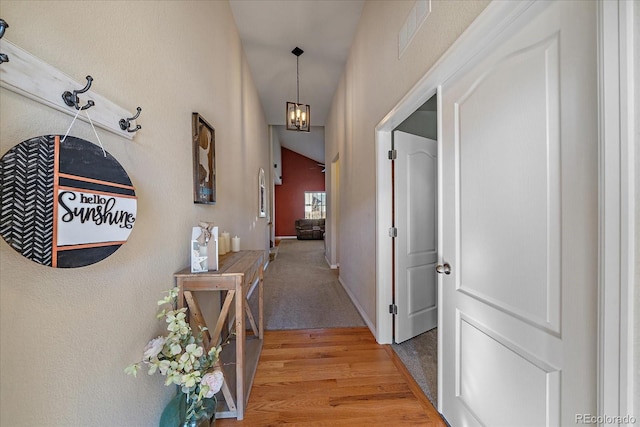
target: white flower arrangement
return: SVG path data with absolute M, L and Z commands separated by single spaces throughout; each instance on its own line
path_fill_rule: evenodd
M 166 377 L 165 385 L 178 385 L 186 401 L 186 408 L 184 416 L 180 415 L 181 421 L 195 421 L 212 414 L 206 412 L 211 408 L 215 408 L 215 395 L 222 387 L 224 380 L 223 374 L 220 368 L 219 357 L 221 346 L 213 347 L 206 353 L 203 344 L 203 332 L 207 329 L 202 327 L 198 334 L 194 335 L 190 326 L 186 320 L 186 308 L 175 309 L 178 292 L 178 287 L 168 290 L 168 295 L 157 304 L 164 307 L 157 315 L 158 319 L 165 318 L 168 332 L 167 337 L 159 336 L 151 340 L 144 349 L 142 361 L 131 365 L 124 369 L 126 373 L 135 377 L 143 364 L 147 366 L 149 376 L 157 372 Z M 210 402 L 205 402 L 206 399 L 214 399 L 213 407 Z

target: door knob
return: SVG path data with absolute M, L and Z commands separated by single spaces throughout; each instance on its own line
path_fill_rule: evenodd
M 447 263 L 442 264 L 438 264 L 436 267 L 436 272 L 440 274 L 444 274 L 449 275 L 451 272 L 451 268 L 449 264 Z

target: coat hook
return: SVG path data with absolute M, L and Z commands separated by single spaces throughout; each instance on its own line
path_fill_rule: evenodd
M 78 90 L 74 90 L 73 93 L 66 91 L 61 95 L 66 105 L 75 107 L 78 110 L 85 110 L 95 105 L 94 100 L 88 100 L 87 104 L 81 107 L 79 105 L 79 101 L 78 94 L 87 92 L 90 89 L 93 79 L 89 74 L 86 78 L 87 82 L 86 86 L 82 89 Z
M 124 118 L 119 121 L 120 128 L 124 131 L 125 130 L 129 132 L 136 132 L 141 129 L 141 125 L 136 125 L 136 127 L 132 129 L 130 126 L 130 122 L 133 120 L 136 120 L 139 116 L 141 112 L 141 107 L 137 107 L 137 114 L 134 116 L 130 118 L 124 119 Z
M 0 18 L 0 39 L 2 38 L 5 32 L 6 28 L 10 27 L 9 26 L 7 22 L 3 19 Z M 9 58 L 7 54 L 1 53 L 0 54 L 0 64 L 2 63 L 9 62 Z

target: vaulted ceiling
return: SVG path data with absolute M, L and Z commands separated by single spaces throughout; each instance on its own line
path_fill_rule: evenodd
M 296 56 L 290 52 L 297 46 L 305 51 L 299 58 L 300 81 L 300 102 L 311 105 L 311 125 L 324 126 L 332 98 L 344 68 L 363 6 L 364 0 L 230 0 L 231 7 L 253 78 L 263 105 L 268 125 L 285 125 L 285 105 L 287 101 L 296 101 Z
M 320 159 L 315 153 L 319 150 L 315 147 L 307 153 L 303 152 L 305 145 L 315 145 L 325 142 L 323 130 L 333 96 L 343 72 L 365 0 L 231 0 L 230 3 L 252 76 L 258 92 L 268 124 L 283 127 L 275 129 L 282 145 L 318 161 L 324 161 L 324 148 Z M 299 58 L 300 103 L 310 104 L 312 133 L 284 131 L 286 101 L 296 101 L 296 56 L 290 53 L 296 46 L 305 51 Z

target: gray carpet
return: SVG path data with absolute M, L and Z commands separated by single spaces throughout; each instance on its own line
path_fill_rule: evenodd
M 264 322 L 266 330 L 354 327 L 366 326 L 364 322 L 338 280 L 338 272 L 329 268 L 324 257 L 324 240 L 293 240 L 285 239 L 280 242 L 276 259 L 270 262 L 264 274 Z M 249 301 L 252 306 L 256 305 L 256 291 Z
M 437 327 L 416 337 L 399 344 L 393 344 L 392 348 L 400 358 L 432 404 L 437 408 Z

